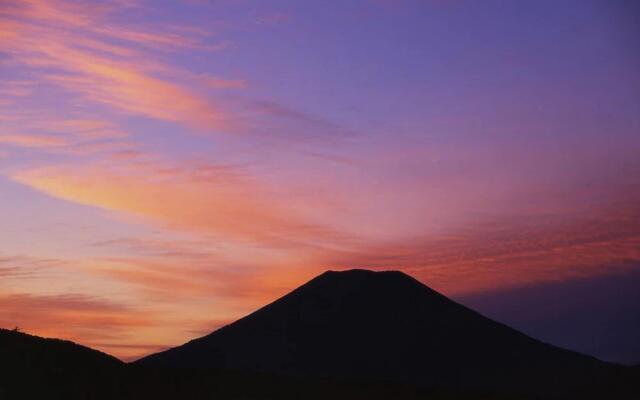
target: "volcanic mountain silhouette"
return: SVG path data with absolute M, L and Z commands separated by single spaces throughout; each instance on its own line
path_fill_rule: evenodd
M 138 361 L 138 365 L 161 367 L 208 368 L 259 372 L 298 377 L 330 378 L 400 382 L 428 387 L 467 388 L 508 391 L 515 393 L 533 393 L 575 396 L 578 391 L 611 393 L 621 387 L 614 383 L 624 368 L 538 341 L 452 301 L 404 273 L 394 271 L 378 272 L 363 270 L 352 270 L 341 272 L 326 272 L 276 301 L 241 319 L 210 334 L 169 350 L 151 355 Z

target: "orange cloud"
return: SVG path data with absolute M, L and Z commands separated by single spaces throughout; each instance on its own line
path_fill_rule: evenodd
M 161 26 L 143 28 L 124 25 L 110 19 L 117 7 L 103 4 L 31 0 L 27 2 L 10 2 L 0 12 L 2 23 L 1 38 L 8 65 L 28 70 L 38 84 L 58 86 L 88 104 L 98 105 L 123 113 L 177 123 L 199 132 L 232 132 L 249 133 L 277 140 L 292 137 L 307 140 L 335 140 L 353 132 L 321 117 L 267 100 L 254 101 L 245 99 L 225 97 L 224 100 L 211 98 L 218 90 L 233 90 L 247 88 L 246 79 L 231 79 L 186 69 L 168 61 L 158 50 L 173 52 L 187 49 L 198 54 L 226 48 L 228 43 L 210 44 L 205 41 L 209 33 L 196 28 Z M 14 100 L 0 99 L 6 103 Z
M 125 359 L 133 359 L 191 338 L 193 330 L 212 330 L 259 306 L 255 301 L 271 300 L 249 292 L 253 278 L 240 271 L 211 268 L 212 256 L 198 253 L 174 254 L 168 263 L 158 252 L 164 246 L 176 249 L 191 249 L 191 244 L 182 246 L 179 241 L 177 247 L 169 242 L 147 243 L 132 242 L 132 246 L 153 247 L 158 259 L 146 256 L 112 259 L 84 259 L 62 260 L 20 256 L 0 255 L 0 327 L 12 328 L 18 326 L 28 332 L 46 336 L 65 338 L 109 352 Z M 106 246 L 125 242 L 115 241 L 100 244 Z
M 339 239 L 337 233 L 320 225 L 305 221 L 290 204 L 280 204 L 256 183 L 236 175 L 234 169 L 218 167 L 212 170 L 213 176 L 205 169 L 168 171 L 138 166 L 120 171 L 99 167 L 78 169 L 70 166 L 27 171 L 15 174 L 13 179 L 53 196 L 78 203 L 122 212 L 179 229 L 198 233 L 216 235 L 221 238 L 278 247 L 301 247 Z
M 78 51 L 52 45 L 48 48 L 40 48 L 41 52 L 47 54 L 49 62 L 61 69 L 74 73 L 71 75 L 49 75 L 48 80 L 75 92 L 83 94 L 88 99 L 131 113 L 139 114 L 157 119 L 183 123 L 199 128 L 218 128 L 223 126 L 223 116 L 219 109 L 197 94 L 181 86 L 156 78 L 123 63 L 99 57 L 86 52 Z
M 152 319 L 151 315 L 147 312 L 141 312 L 119 304 L 83 295 L 69 294 L 40 296 L 29 294 L 12 294 L 4 295 L 0 294 L 0 326 L 7 328 L 19 326 L 22 330 L 40 335 L 54 337 L 61 337 L 101 349 L 106 350 L 103 346 L 98 345 L 103 341 L 121 340 L 126 331 L 135 328 L 139 328 L 149 325 Z M 138 354 L 146 350 L 143 344 L 142 348 L 135 347 L 126 352 L 120 352 L 119 355 Z
M 20 147 L 33 147 L 37 148 L 44 147 L 58 147 L 63 146 L 68 143 L 63 137 L 47 135 L 16 134 L 15 134 L 0 134 L 0 144 L 5 144 Z
M 207 45 L 199 42 L 194 36 L 194 30 L 190 31 L 192 35 L 188 36 L 176 31 L 176 32 L 164 28 L 164 32 L 143 30 L 119 24 L 115 25 L 109 18 L 109 14 L 122 8 L 124 4 L 116 4 L 84 2 L 77 2 L 62 0 L 24 0 L 20 1 L 6 1 L 0 10 L 1 14 L 7 18 L 24 22 L 32 21 L 42 24 L 46 24 L 48 28 L 65 29 L 80 29 L 86 32 L 102 38 L 117 39 L 145 46 L 166 48 L 184 47 L 206 49 Z
M 119 64 L 90 57 L 85 54 L 77 53 L 71 55 L 69 59 L 65 60 L 65 66 L 72 65 L 79 76 L 50 75 L 49 80 L 70 90 L 81 93 L 91 100 L 108 105 L 127 112 L 144 115 L 153 118 L 182 123 L 203 129 L 219 128 L 224 126 L 224 117 L 220 110 L 205 99 L 183 87 L 156 78 Z
M 581 213 L 564 219 L 533 217 L 523 219 L 512 217 L 479 221 L 465 228 L 453 227 L 438 236 L 426 236 L 409 242 L 366 246 L 350 253 L 329 254 L 324 260 L 330 264 L 334 263 L 345 268 L 362 267 L 373 267 L 381 269 L 401 269 L 417 277 L 427 284 L 448 294 L 465 294 L 549 282 L 564 281 L 586 277 L 623 272 L 636 266 L 640 261 L 640 236 L 635 227 L 640 226 L 640 209 L 635 202 L 626 199 L 623 203 L 585 210 Z
M 122 26 L 114 27 L 105 20 L 111 8 L 97 5 L 83 5 L 62 1 L 38 1 L 32 0 L 19 5 L 12 2 L 1 11 L 0 18 L 7 21 L 5 37 L 12 39 L 4 41 L 5 50 L 10 56 L 10 62 L 36 69 L 55 69 L 55 73 L 47 72 L 40 75 L 43 81 L 57 84 L 90 100 L 127 112 L 162 120 L 176 122 L 200 129 L 216 129 L 224 126 L 224 116 L 220 108 L 201 94 L 177 82 L 191 78 L 192 74 L 175 69 L 165 64 L 153 61 L 149 54 L 125 44 L 112 42 L 114 39 L 151 47 L 200 47 L 199 43 L 190 37 L 177 33 L 160 33 L 133 30 Z M 242 85 L 241 81 L 209 78 L 211 86 L 230 88 Z M 165 77 L 158 76 L 158 71 L 169 76 Z
M 25 148 L 32 152 L 64 155 L 71 156 L 86 156 L 101 153 L 115 153 L 125 151 L 134 151 L 136 146 L 130 138 L 130 134 L 119 128 L 117 124 L 103 118 L 99 118 L 92 114 L 69 112 L 70 115 L 50 114 L 45 110 L 33 110 L 26 109 L 13 112 L 0 113 L 0 119 L 10 133 L 0 133 L 0 145 L 5 145 L 17 148 Z
M 98 153 L 110 153 L 115 154 L 128 151 L 133 152 L 134 145 L 131 142 L 122 140 L 103 140 L 102 134 L 111 135 L 103 131 L 97 132 L 95 137 L 91 134 L 86 135 L 80 134 L 75 136 L 82 138 L 77 140 L 71 135 L 21 134 L 10 134 L 0 135 L 0 146 L 1 144 L 18 148 L 25 148 L 53 154 L 57 154 L 79 156 L 85 156 Z M 105 136 L 106 139 L 111 139 L 112 136 Z M 117 137 L 115 132 L 112 137 Z M 91 140 L 95 138 L 99 141 Z

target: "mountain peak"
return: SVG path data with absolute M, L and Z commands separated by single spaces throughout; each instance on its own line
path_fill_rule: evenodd
M 328 270 L 313 279 L 332 279 L 336 280 L 347 279 L 353 280 L 362 279 L 387 279 L 389 278 L 396 279 L 401 277 L 409 281 L 415 281 L 415 279 L 403 272 L 398 270 L 388 270 L 378 271 L 366 269 L 351 269 L 347 270 Z
M 440 301 L 449 301 L 445 297 L 403 272 L 395 270 L 376 271 L 364 269 L 351 269 L 349 270 L 329 270 L 319 275 L 282 298 L 275 302 L 287 302 L 304 297 L 320 297 L 325 299 L 345 297 L 345 301 L 352 303 L 357 302 L 354 296 L 360 296 L 368 299 L 366 303 L 362 304 L 362 308 L 371 308 L 376 303 L 383 299 L 383 304 L 378 304 L 378 311 L 393 305 L 404 307 L 406 302 L 412 300 L 406 298 L 420 297 L 439 298 Z
M 383 275 L 398 274 L 403 275 L 408 277 L 410 276 L 401 271 L 397 270 L 386 270 L 378 271 L 369 269 L 359 268 L 353 268 L 355 269 L 339 270 L 328 270 L 318 276 L 319 277 L 327 275 L 357 275 L 361 276 L 374 275 Z
M 335 285 L 349 287 L 375 288 L 380 289 L 385 288 L 388 290 L 411 287 L 436 293 L 425 285 L 409 275 L 401 271 L 395 270 L 389 270 L 377 271 L 365 269 L 351 269 L 347 270 L 328 270 L 314 278 L 291 293 L 316 285 Z M 326 286 L 323 290 L 330 290 Z

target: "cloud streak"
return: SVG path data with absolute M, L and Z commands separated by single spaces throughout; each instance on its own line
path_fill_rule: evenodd
M 623 202 L 587 210 L 583 213 L 566 220 L 551 218 L 546 223 L 542 217 L 486 219 L 466 228 L 457 227 L 436 236 L 428 236 L 409 242 L 383 245 L 378 247 L 368 247 L 327 260 L 345 267 L 371 266 L 383 269 L 398 268 L 413 274 L 432 286 L 449 294 L 466 294 L 542 283 L 557 282 L 622 272 L 635 267 L 640 261 L 640 236 L 635 228 L 640 222 L 640 210 L 635 202 L 626 198 Z
M 43 336 L 62 337 L 88 345 L 104 349 L 99 345 L 101 341 L 110 340 L 116 338 L 121 339 L 124 331 L 149 325 L 152 317 L 146 313 L 140 312 L 119 304 L 80 294 L 69 294 L 40 296 L 25 293 L 19 294 L 0 295 L 0 326 L 10 328 L 18 326 L 23 330 L 29 332 L 37 332 Z M 129 353 L 139 354 L 140 350 L 147 351 L 143 345 L 142 349 L 135 347 Z
M 136 171 L 126 168 L 119 173 L 100 167 L 84 169 L 80 171 L 73 167 L 60 167 L 20 172 L 13 177 L 17 181 L 56 197 L 82 204 L 95 206 L 126 213 L 158 222 L 171 227 L 265 245 L 282 246 L 303 246 L 311 237 L 314 242 L 334 239 L 338 234 L 325 227 L 307 221 L 296 215 L 295 208 L 282 206 L 256 184 L 234 175 L 234 168 L 213 168 L 214 175 L 209 177 L 205 170 L 169 169 L 169 175 L 162 173 L 167 170 L 137 167 Z
M 34 148 L 41 148 L 60 147 L 68 143 L 63 137 L 46 135 L 15 134 L 0 134 L 0 144 L 13 145 L 11 146 Z
M 29 67 L 47 83 L 59 85 L 72 93 L 81 95 L 84 99 L 102 104 L 124 112 L 182 124 L 202 130 L 221 129 L 224 117 L 220 109 L 202 94 L 176 82 L 180 77 L 180 72 L 165 64 L 152 60 L 144 48 L 174 50 L 182 48 L 208 48 L 187 36 L 171 32 L 164 34 L 134 30 L 124 26 L 115 27 L 107 21 L 114 8 L 89 4 L 83 5 L 62 1 L 28 1 L 23 3 L 10 2 L 0 9 L 0 17 L 4 22 L 3 44 L 5 53 L 11 54 L 11 62 Z M 240 85 L 239 81 L 209 78 L 217 87 L 234 88 Z M 133 49 L 126 44 L 141 45 Z M 166 74 L 167 78 L 159 77 L 159 73 Z

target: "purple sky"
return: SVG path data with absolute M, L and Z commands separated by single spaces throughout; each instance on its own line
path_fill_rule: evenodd
M 640 90 L 639 7 L 632 1 L 349 1 L 332 3 L 301 1 L 111 1 L 22 0 L 0 2 L 0 326 L 71 339 L 129 360 L 187 340 L 239 317 L 325 270 L 357 267 L 405 270 L 431 287 L 546 341 L 619 362 L 640 362 L 640 351 L 631 340 L 640 330 L 638 318 L 640 307 L 630 288 L 640 264 Z M 547 313 L 549 298 L 566 305 L 561 311 Z M 594 310 L 594 323 L 584 326 L 585 310 Z

